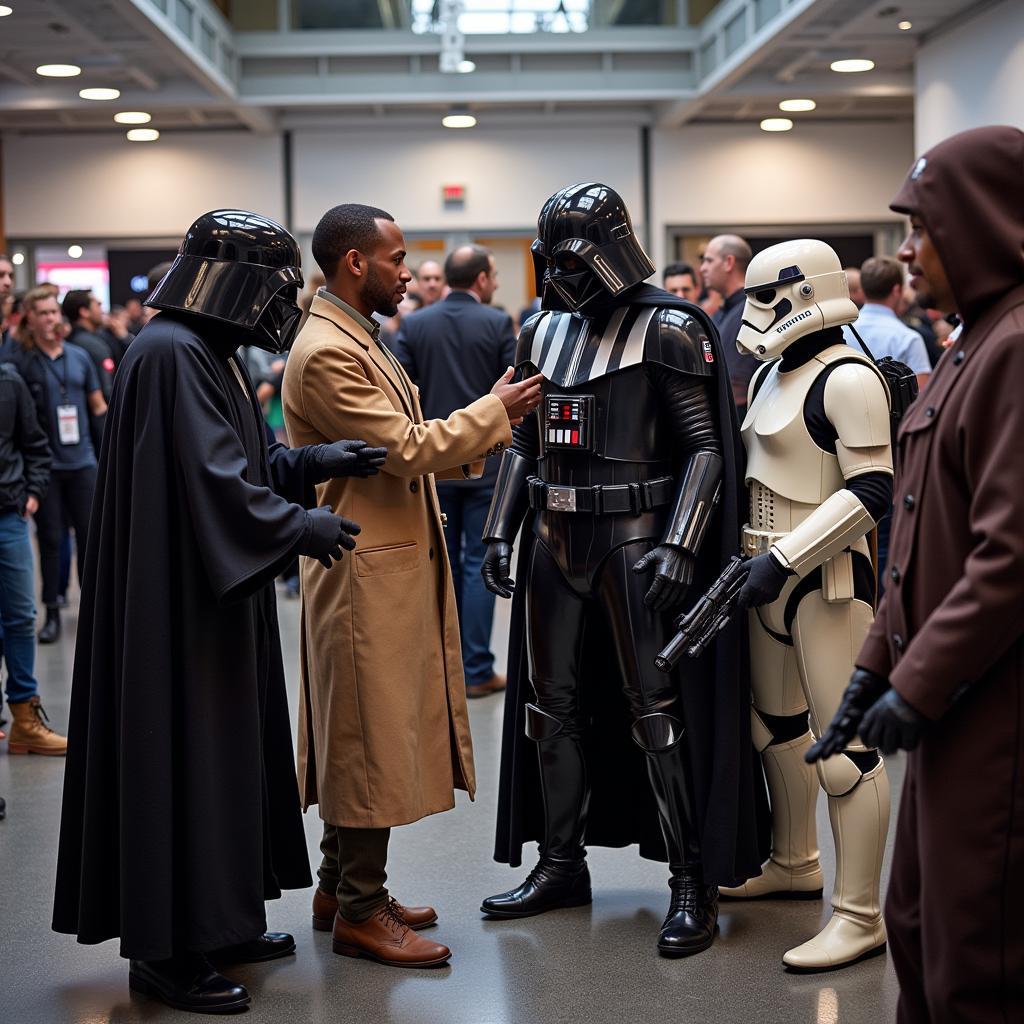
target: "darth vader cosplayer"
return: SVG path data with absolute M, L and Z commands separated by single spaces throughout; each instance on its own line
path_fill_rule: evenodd
M 284 352 L 297 326 L 300 255 L 294 239 L 274 221 L 242 211 L 216 211 L 193 223 L 171 268 L 147 302 L 161 310 L 133 341 L 116 375 L 101 451 L 78 627 L 53 926 L 89 944 L 119 937 L 132 988 L 184 1009 L 218 1013 L 247 1005 L 250 995 L 211 966 L 272 959 L 295 951 L 291 935 L 266 933 L 265 900 L 312 883 L 300 815 L 273 586 L 274 577 L 298 554 L 312 555 L 331 565 L 359 528 L 315 504 L 314 484 L 334 476 L 375 472 L 382 453 L 346 442 L 294 450 L 268 445 L 254 389 L 234 351 L 241 343 Z
M 517 367 L 544 376 L 542 405 L 514 433 L 513 445 L 504 453 L 484 537 L 489 546 L 482 572 L 491 590 L 510 597 L 509 565 L 514 544 L 518 549 L 500 785 L 496 859 L 518 866 L 523 841 L 540 840 L 540 860 L 522 886 L 483 901 L 482 911 L 498 918 L 522 917 L 592 901 L 586 846 L 639 844 L 641 855 L 670 862 L 671 903 L 657 945 L 666 956 L 691 955 L 712 945 L 717 916 L 717 885 L 759 870 L 757 783 L 761 782 L 751 746 L 745 636 L 735 627 L 706 655 L 667 675 L 655 669 L 655 656 L 672 635 L 672 615 L 708 586 L 734 551 L 745 512 L 741 445 L 716 331 L 699 308 L 642 282 L 656 269 L 638 243 L 622 199 L 604 184 L 586 183 L 562 189 L 543 205 L 533 248 L 543 311 L 525 323 L 518 342 Z

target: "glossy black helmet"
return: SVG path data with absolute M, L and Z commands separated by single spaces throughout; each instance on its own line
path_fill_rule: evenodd
M 290 233 L 275 221 L 245 210 L 216 210 L 200 216 L 189 229 L 170 268 L 145 302 L 156 309 L 176 310 L 238 326 L 252 335 L 250 344 L 277 354 L 289 349 L 302 315 L 296 299 L 303 284 L 300 248 Z
M 531 247 L 535 267 L 537 292 L 546 308 L 557 306 L 583 312 L 641 282 L 654 273 L 655 267 L 635 236 L 627 208 L 617 192 L 604 184 L 592 182 L 572 185 L 552 195 L 543 206 L 538 221 L 538 236 Z M 549 287 L 557 293 L 557 298 L 548 292 Z

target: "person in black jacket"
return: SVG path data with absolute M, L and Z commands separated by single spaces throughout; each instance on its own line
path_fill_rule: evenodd
M 405 318 L 393 345 L 394 352 L 420 390 L 425 417 L 445 419 L 454 411 L 467 406 L 489 390 L 493 382 L 514 360 L 516 340 L 510 316 L 489 305 L 499 284 L 492 254 L 479 245 L 468 245 L 455 249 L 446 259 L 444 272 L 451 291 L 445 299 Z M 448 520 L 445 535 L 458 608 L 467 697 L 479 697 L 504 689 L 506 677 L 495 674 L 490 642 L 495 596 L 486 589 L 480 571 L 486 547 L 481 535 L 496 481 L 498 458 L 489 458 L 482 478 L 475 480 L 438 482 L 437 489 L 442 510 Z
M 2 652 L 7 666 L 6 696 L 14 720 L 8 741 L 8 753 L 63 755 L 68 741 L 47 726 L 34 673 L 35 647 L 35 613 L 33 557 L 27 519 L 36 512 L 49 484 L 51 453 L 46 434 L 40 427 L 28 388 L 11 363 L 0 363 L 0 622 L 3 628 Z

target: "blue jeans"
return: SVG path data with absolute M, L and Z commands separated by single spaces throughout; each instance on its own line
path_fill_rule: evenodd
M 37 694 L 38 688 L 34 673 L 36 643 L 33 558 L 27 521 L 16 512 L 0 512 L 0 624 L 2 624 L 3 652 L 7 667 L 7 699 L 11 704 L 26 701 Z
M 491 487 L 458 487 L 441 483 L 437 487 L 441 508 L 448 518 L 445 536 L 459 615 L 464 672 L 467 685 L 477 685 L 487 682 L 494 674 L 494 660 L 490 648 L 490 641 L 495 598 L 485 587 L 480 571 L 486 547 L 481 538 L 492 495 Z

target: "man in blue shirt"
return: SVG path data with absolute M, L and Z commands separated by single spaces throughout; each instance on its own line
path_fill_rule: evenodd
M 24 319 L 19 328 L 16 347 L 18 368 L 34 399 L 41 424 L 48 437 L 53 457 L 49 490 L 35 515 L 39 547 L 46 621 L 39 635 L 39 643 L 53 643 L 60 636 L 58 597 L 60 540 L 65 522 L 75 531 L 78 575 L 81 584 L 97 463 L 93 432 L 95 419 L 107 411 L 94 364 L 86 352 L 73 344 L 63 342 L 60 330 L 63 316 L 52 289 L 43 287 L 30 290 L 24 298 Z
M 903 268 L 893 256 L 870 257 L 861 267 L 861 284 L 865 300 L 858 317 L 853 326 L 871 351 L 874 358 L 879 359 L 888 356 L 907 365 L 917 376 L 919 385 L 922 390 L 932 369 L 923 339 L 919 333 L 899 320 L 897 312 L 902 300 L 904 281 Z M 859 349 L 856 340 L 847 326 L 842 329 L 847 343 Z

